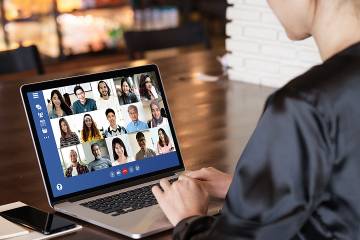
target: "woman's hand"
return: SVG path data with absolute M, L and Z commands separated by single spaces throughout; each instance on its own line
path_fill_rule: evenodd
M 163 179 L 159 182 L 163 190 L 162 190 L 157 186 L 155 186 L 151 189 L 154 195 L 163 211 L 173 226 L 176 226 L 178 222 L 188 217 L 200 215 L 206 215 L 208 206 L 208 193 L 201 184 L 196 180 L 183 175 L 178 178 L 178 180 L 170 185 L 170 184 L 167 180 Z
M 220 171 L 212 167 L 206 167 L 208 168 L 203 168 L 199 170 L 186 172 L 185 175 L 186 175 L 194 179 L 201 181 L 201 183 L 209 194 L 210 196 L 222 199 L 225 199 L 225 197 L 227 193 L 232 180 L 232 176 L 223 172 Z

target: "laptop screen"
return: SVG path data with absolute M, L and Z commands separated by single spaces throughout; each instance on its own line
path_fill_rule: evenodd
M 176 167 L 183 166 L 162 86 L 156 71 L 151 71 L 124 75 L 120 71 L 118 75 L 99 79 L 81 83 L 58 86 L 26 93 L 29 110 L 31 114 L 36 133 L 38 142 L 38 150 L 42 152 L 43 160 L 52 194 L 56 198 L 89 189 L 150 174 L 151 173 Z

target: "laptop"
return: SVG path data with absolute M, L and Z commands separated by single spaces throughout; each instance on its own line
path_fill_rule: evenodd
M 50 206 L 60 212 L 135 239 L 173 228 L 160 208 L 151 192 L 151 187 L 159 183 L 160 179 L 167 178 L 172 183 L 185 170 L 171 115 L 159 71 L 156 64 L 65 78 L 21 86 L 21 94 Z M 209 208 L 209 214 L 215 214 L 220 210 L 222 202 L 213 202 Z

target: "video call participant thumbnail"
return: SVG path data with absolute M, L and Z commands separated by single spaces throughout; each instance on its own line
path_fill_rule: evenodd
M 101 98 L 97 100 L 96 104 L 98 109 L 106 109 L 108 106 L 117 104 L 116 99 L 116 97 L 112 96 L 111 90 L 106 81 L 102 80 L 100 82 L 99 80 L 97 87 L 100 97 Z
M 77 176 L 82 174 L 87 173 L 89 172 L 88 168 L 84 165 L 82 165 L 78 162 L 77 157 L 78 156 L 76 151 L 75 150 L 71 150 L 70 153 L 71 166 L 68 167 L 66 171 L 65 176 L 68 177 Z
M 146 147 L 146 140 L 145 136 L 142 132 L 138 132 L 136 135 L 136 139 L 140 148 L 140 149 L 136 154 L 135 159 L 137 160 L 141 160 L 145 158 L 156 156 L 156 153 L 151 149 Z
M 88 169 L 91 171 L 95 171 L 107 168 L 112 166 L 112 164 L 110 160 L 106 158 L 102 157 L 102 153 L 100 147 L 98 143 L 93 143 L 91 146 L 91 150 L 94 157 L 94 160 L 88 164 Z
M 148 126 L 152 128 L 156 127 L 160 127 L 168 125 L 168 120 L 167 118 L 162 116 L 161 113 L 161 108 L 159 104 L 158 100 L 152 100 L 150 104 L 150 106 L 152 118 L 149 122 Z
M 148 101 L 153 100 L 159 98 L 159 94 L 158 91 L 153 84 L 151 79 L 149 75 L 145 74 L 142 74 L 140 77 L 140 83 L 139 85 L 140 89 L 139 89 L 142 102 L 143 101 Z
M 126 78 L 123 78 L 120 83 L 121 91 L 120 90 L 121 95 L 118 95 L 118 99 L 120 104 L 123 105 L 139 102 L 139 101 L 135 93 L 133 92 L 132 87 L 129 82 Z
M 51 98 L 50 96 L 52 109 L 49 111 L 49 118 L 52 119 L 65 116 L 72 115 L 73 113 L 73 112 L 66 102 L 61 94 L 58 90 L 53 90 L 51 93 Z
M 81 86 L 75 86 L 74 89 L 74 93 L 78 99 L 74 102 L 72 107 L 73 109 L 74 114 L 83 113 L 85 112 L 97 110 L 97 106 L 95 100 L 88 98 L 85 97 L 85 92 Z
M 90 114 L 85 114 L 83 118 L 83 128 L 81 131 L 81 136 L 82 142 L 86 142 L 91 141 L 103 139 L 102 138 L 100 131 L 98 129 L 96 124 Z
M 175 150 L 174 144 L 172 142 L 168 136 L 163 128 L 159 128 L 158 130 L 158 134 L 159 138 L 157 145 L 157 149 L 159 154 L 164 154 Z
M 128 108 L 129 118 L 130 116 L 131 121 L 127 126 L 126 128 L 128 133 L 140 131 L 148 129 L 148 125 L 144 122 L 139 120 L 138 117 L 138 108 L 134 105 L 130 105 Z
M 66 119 L 64 118 L 60 118 L 59 121 L 59 125 L 61 134 L 60 141 L 60 146 L 61 148 L 70 146 L 80 144 L 80 142 L 79 138 L 76 133 L 71 131 L 70 127 Z
M 112 166 L 116 166 L 127 163 L 129 158 L 124 142 L 119 138 L 114 138 L 112 141 L 112 148 L 114 159 L 115 160 L 112 164 Z
M 114 110 L 110 108 L 108 108 L 105 112 L 106 117 L 110 125 L 104 132 L 104 138 L 117 136 L 119 135 L 126 134 L 127 132 L 127 130 L 123 127 L 117 124 L 116 121 L 116 115 Z

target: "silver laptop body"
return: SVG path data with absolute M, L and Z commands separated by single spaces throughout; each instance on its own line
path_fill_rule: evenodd
M 150 185 L 158 183 L 160 179 L 165 178 L 171 179 L 176 178 L 185 170 L 175 133 L 160 76 L 158 69 L 156 65 L 148 65 L 140 67 L 125 69 L 115 70 L 107 72 L 73 77 L 46 82 L 26 85 L 22 86 L 21 91 L 22 97 L 38 160 L 48 198 L 49 204 L 57 211 L 110 230 L 132 238 L 137 239 L 173 228 L 157 204 L 119 215 L 115 216 L 97 211 L 81 205 L 87 202 Z M 179 163 L 178 165 L 156 171 L 147 174 L 116 181 L 102 185 L 98 185 L 93 188 L 82 190 L 61 196 L 54 196 L 57 192 L 52 181 L 52 176 L 47 165 L 46 152 L 42 149 L 43 145 L 40 127 L 36 121 L 34 112 L 38 110 L 34 109 L 35 104 L 39 99 L 35 98 L 42 90 L 60 88 L 72 84 L 92 82 L 104 79 L 115 79 L 116 77 L 131 76 L 135 78 L 136 75 L 143 73 L 153 73 L 158 80 L 157 85 L 159 92 L 162 96 L 169 124 L 169 130 L 173 139 Z M 209 214 L 214 214 L 218 213 L 222 206 L 222 201 L 211 201 L 209 209 Z M 51 139 L 51 136 L 44 135 L 44 140 Z M 57 184 L 57 190 L 63 187 Z M 59 149 L 59 153 L 63 149 Z

